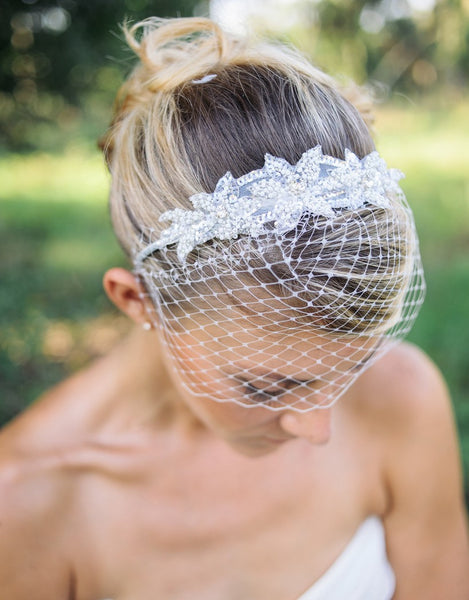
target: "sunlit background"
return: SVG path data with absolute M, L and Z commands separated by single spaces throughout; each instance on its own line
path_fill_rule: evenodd
M 469 466 L 469 184 L 468 168 L 469 106 L 466 92 L 469 73 L 469 0 L 387 0 L 350 2 L 346 0 L 232 0 L 192 1 L 107 0 L 3 1 L 0 6 L 0 423 L 11 418 L 49 386 L 108 350 L 128 330 L 128 321 L 116 314 L 101 289 L 102 274 L 107 267 L 126 264 L 109 228 L 106 203 L 108 179 L 95 141 L 106 128 L 115 91 L 132 64 L 132 55 L 124 47 L 119 25 L 126 17 L 133 21 L 149 16 L 210 16 L 233 32 L 249 31 L 297 45 L 314 63 L 346 82 L 349 78 L 370 86 L 377 100 L 375 130 L 377 146 L 390 166 L 401 168 L 407 175 L 403 185 L 416 216 L 428 282 L 428 297 L 410 339 L 423 347 L 445 372 L 454 402 L 466 470 Z

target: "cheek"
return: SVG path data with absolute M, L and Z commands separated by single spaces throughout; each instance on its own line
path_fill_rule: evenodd
M 215 418 L 222 420 L 225 414 L 232 410 L 234 419 L 240 418 L 235 409 L 239 408 L 239 403 L 245 399 L 244 385 L 223 371 L 227 361 L 223 355 L 224 350 L 213 348 L 208 349 L 197 340 L 197 343 L 187 339 L 190 336 L 183 336 L 166 340 L 165 360 L 174 382 L 181 394 L 193 407 L 199 416 L 208 412 L 213 413 Z M 212 409 L 212 405 L 223 407 L 223 415 Z M 229 421 L 233 420 L 229 414 Z
M 272 419 L 272 413 L 261 415 L 262 408 L 244 408 L 229 400 L 242 396 L 242 389 L 238 390 L 229 377 L 214 366 L 213 362 L 200 355 L 195 347 L 187 344 L 176 344 L 173 340 L 165 353 L 165 361 L 171 374 L 172 380 L 186 404 L 201 421 L 209 428 L 220 433 L 234 433 Z

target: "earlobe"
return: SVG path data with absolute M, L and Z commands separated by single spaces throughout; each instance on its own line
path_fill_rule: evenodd
M 143 323 L 147 321 L 148 317 L 144 302 L 143 291 L 141 284 L 135 276 L 130 272 L 122 268 L 112 268 L 105 273 L 103 280 L 103 286 L 110 300 L 124 313 L 137 323 Z

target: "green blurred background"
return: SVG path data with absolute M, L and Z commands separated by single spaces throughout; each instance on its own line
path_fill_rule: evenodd
M 114 93 L 133 62 L 123 43 L 118 25 L 126 17 L 135 20 L 151 15 L 166 16 L 210 15 L 232 29 L 250 28 L 297 45 L 321 67 L 335 75 L 369 83 L 377 99 L 375 131 L 377 146 L 388 163 L 407 173 L 403 185 L 416 216 L 428 286 L 427 299 L 410 337 L 434 359 L 445 375 L 453 397 L 466 474 L 469 468 L 469 335 L 468 331 L 469 283 L 469 182 L 466 145 L 469 133 L 469 103 L 466 94 L 469 72 L 469 0 L 381 0 L 374 2 L 335 0 L 272 0 L 258 3 L 226 0 L 196 1 L 104 0 L 2 1 L 0 14 L 0 424 L 13 417 L 45 389 L 108 350 L 128 330 L 128 322 L 113 309 L 101 289 L 102 274 L 109 266 L 126 264 L 111 232 L 106 207 L 108 180 L 95 140 L 106 129 Z

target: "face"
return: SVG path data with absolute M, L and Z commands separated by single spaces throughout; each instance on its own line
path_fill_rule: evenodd
M 202 327 L 183 332 L 165 332 L 166 358 L 175 383 L 189 407 L 211 430 L 240 452 L 252 456 L 270 453 L 289 440 L 301 437 L 314 444 L 324 444 L 329 440 L 330 432 L 332 404 L 358 376 L 361 370 L 374 353 L 375 342 L 369 340 L 334 340 L 317 331 L 301 328 L 272 332 L 246 322 L 239 328 L 239 321 L 227 321 L 222 324 L 206 324 Z

